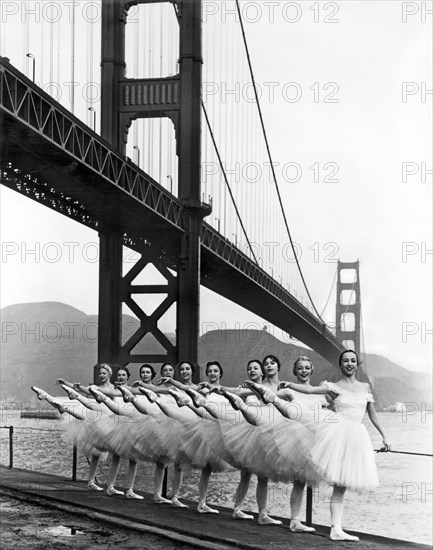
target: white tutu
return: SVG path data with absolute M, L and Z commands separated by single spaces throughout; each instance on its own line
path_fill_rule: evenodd
M 372 443 L 365 427 L 361 422 L 368 402 L 373 402 L 373 396 L 367 391 L 349 391 L 334 383 L 326 383 L 331 391 L 338 394 L 334 402 L 336 410 L 335 414 L 327 417 L 326 421 L 315 426 L 316 436 L 313 445 L 308 454 L 308 458 L 313 468 L 317 470 L 326 482 L 356 490 L 364 490 L 376 487 L 379 482 Z
M 80 420 L 68 414 L 62 415 L 62 424 L 64 431 L 61 436 L 62 440 L 69 444 L 75 446 L 88 458 L 94 456 L 98 456 L 104 460 L 108 457 L 104 446 L 97 445 L 92 435 L 94 423 L 98 422 L 103 415 L 107 414 L 107 410 L 105 407 L 95 411 L 86 408 L 77 401 L 73 401 L 75 411 L 83 413 L 84 419 Z

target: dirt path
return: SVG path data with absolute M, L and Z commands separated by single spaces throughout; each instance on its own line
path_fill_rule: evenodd
M 114 548 L 125 550 L 193 550 L 192 546 L 178 543 L 153 535 L 138 533 L 64 512 L 21 501 L 12 497 L 1 495 L 0 500 L 1 529 L 0 542 L 2 550 L 22 549 L 31 550 L 61 549 L 74 548 L 74 550 L 92 550 Z

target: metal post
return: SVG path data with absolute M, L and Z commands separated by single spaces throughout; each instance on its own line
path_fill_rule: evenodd
M 164 472 L 163 482 L 162 487 L 162 494 L 163 498 L 167 498 L 168 486 L 168 467 L 165 467 Z
M 75 445 L 73 448 L 72 467 L 72 481 L 76 481 L 77 479 L 77 448 Z
M 13 434 L 14 430 L 13 426 L 9 426 L 9 468 L 12 469 L 13 467 Z
M 309 526 L 313 525 L 312 524 L 312 512 L 313 496 L 313 492 L 312 488 L 308 486 L 307 488 L 306 501 L 306 524 Z

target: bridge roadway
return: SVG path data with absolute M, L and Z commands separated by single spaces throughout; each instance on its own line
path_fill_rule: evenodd
M 110 530 L 115 530 L 116 526 L 143 533 L 142 548 L 146 548 L 146 535 L 151 534 L 175 541 L 182 547 L 196 547 L 202 550 L 230 550 L 235 548 L 247 550 L 261 550 L 265 549 L 280 550 L 312 550 L 357 548 L 359 550 L 431 550 L 431 546 L 363 533 L 355 533 L 361 538 L 358 543 L 332 541 L 328 538 L 329 528 L 315 524 L 316 534 L 302 534 L 289 532 L 287 518 L 279 518 L 284 522 L 281 527 L 260 526 L 257 522 L 257 513 L 254 521 L 234 521 L 231 517 L 231 509 L 215 506 L 219 511 L 219 515 L 198 514 L 195 509 L 196 503 L 186 501 L 190 508 L 182 509 L 153 504 L 152 494 L 143 493 L 144 499 L 139 501 L 128 500 L 120 495 L 112 497 L 93 491 L 89 491 L 83 481 L 74 482 L 59 476 L 39 472 L 8 468 L 0 465 L 0 494 L 13 496 L 50 510 L 52 518 L 56 518 L 56 509 L 98 521 L 98 528 L 111 523 Z M 38 536 L 38 526 L 35 526 L 35 536 Z
M 129 160 L 112 149 L 110 145 L 10 64 L 8 58 L 0 57 L 0 183 L 97 231 L 109 228 L 123 233 L 125 245 L 139 252 L 152 247 L 167 266 L 176 269 L 179 261 L 180 240 L 185 230 L 186 211 L 191 205 L 185 205 Z M 201 284 L 222 296 L 260 316 L 304 343 L 334 364 L 343 348 L 332 333 L 300 302 L 245 254 L 205 222 L 202 227 L 201 246 Z

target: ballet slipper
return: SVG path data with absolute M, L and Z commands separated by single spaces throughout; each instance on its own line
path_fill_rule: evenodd
M 236 508 L 233 510 L 232 517 L 233 519 L 242 520 L 250 520 L 254 518 L 254 516 L 249 514 L 244 513 L 240 508 Z
M 128 499 L 142 500 L 144 497 L 135 493 L 131 488 L 126 491 L 125 496 Z
M 77 399 L 79 398 L 79 394 L 76 391 L 69 387 L 64 385 L 65 384 L 61 384 L 62 389 L 67 393 L 69 398 L 72 399 Z
M 207 513 L 215 514 L 219 514 L 219 511 L 215 509 L 210 508 L 206 503 L 202 503 L 204 504 L 199 504 L 197 508 L 197 511 L 202 514 Z
M 221 391 L 221 394 L 229 401 L 234 410 L 239 410 L 243 407 L 244 403 L 244 401 L 238 396 L 234 394 L 227 391 Z
M 161 496 L 163 495 L 154 495 L 154 496 L 153 500 L 155 504 L 171 504 L 171 502 L 170 500 L 163 497 Z
M 106 491 L 109 496 L 118 495 L 124 495 L 124 492 L 119 490 L 115 489 L 113 485 L 109 485 L 107 488 L 107 491 Z
M 206 399 L 200 394 L 196 391 L 192 389 L 188 388 L 189 389 L 184 389 L 185 393 L 189 396 L 190 396 L 192 400 L 195 407 L 202 407 L 206 403 Z
M 61 403 L 54 399 L 47 399 L 48 402 L 57 409 L 62 414 L 68 410 L 62 406 L 64 405 L 61 404 Z
M 103 488 L 99 486 L 93 481 L 89 481 L 87 485 L 87 488 L 92 490 L 99 491 L 103 491 Z
M 94 387 L 90 385 L 89 389 L 90 393 L 94 396 L 97 403 L 104 403 L 107 399 L 107 397 L 101 392 Z
M 173 497 L 171 501 L 171 505 L 174 507 L 181 508 L 189 508 L 189 506 L 179 501 L 178 497 Z
M 246 386 L 257 394 L 265 404 L 272 403 L 274 402 L 276 397 L 275 393 L 261 385 L 250 381 L 246 381 L 245 384 Z
M 340 541 L 351 541 L 355 542 L 359 541 L 359 537 L 351 535 L 343 531 L 342 528 L 331 527 L 330 538 L 331 540 Z
M 140 386 L 139 389 L 138 387 L 139 392 L 146 396 L 150 403 L 157 403 L 157 402 L 159 398 L 157 394 L 151 390 L 148 389 Z
M 261 525 L 282 525 L 282 521 L 273 519 L 266 513 L 260 512 L 262 513 L 259 513 L 258 523 Z
M 179 407 L 186 406 L 187 406 L 192 403 L 191 402 L 191 398 L 187 395 L 183 395 L 176 391 L 177 390 L 168 389 L 168 393 L 173 396 L 176 402 Z
M 291 519 L 289 530 L 293 532 L 298 533 L 304 532 L 307 533 L 313 533 L 315 532 L 315 528 L 303 525 L 300 520 L 296 518 L 297 519 Z
M 33 390 L 36 394 L 39 400 L 44 400 L 48 398 L 48 394 L 43 390 L 35 386 L 31 386 L 32 392 Z
M 126 388 L 119 386 L 118 388 L 122 395 L 125 403 L 132 402 L 135 400 L 135 395 Z

